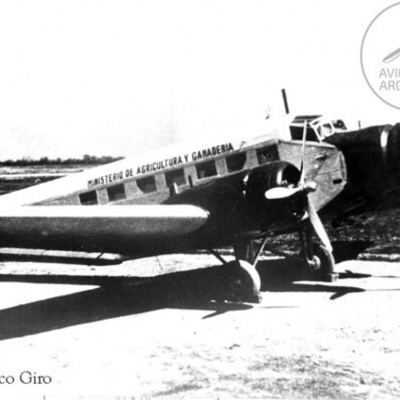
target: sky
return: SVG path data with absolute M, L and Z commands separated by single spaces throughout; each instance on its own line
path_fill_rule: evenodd
M 80 157 L 85 154 L 97 155 L 128 156 L 177 141 L 232 136 L 255 137 L 267 130 L 266 114 L 279 119 L 284 113 L 280 89 L 286 88 L 291 114 L 323 114 L 345 120 L 349 126 L 391 123 L 400 121 L 400 111 L 382 102 L 368 87 L 361 70 L 360 51 L 363 36 L 369 24 L 378 13 L 395 1 L 283 0 L 128 0 L 1 0 L 0 8 L 0 159 L 51 157 Z

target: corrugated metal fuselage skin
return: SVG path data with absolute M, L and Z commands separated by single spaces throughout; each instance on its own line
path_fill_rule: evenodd
M 155 226 L 139 235 L 128 234 L 135 231 L 135 226 L 129 228 L 110 220 L 110 229 L 107 234 L 107 225 L 100 228 L 92 221 L 80 222 L 78 217 L 75 222 L 75 230 L 82 231 L 73 233 L 66 228 L 48 234 L 45 224 L 41 227 L 32 220 L 31 227 L 23 232 L 12 225 L 0 227 L 0 239 L 2 246 L 117 253 L 133 258 L 234 244 L 238 240 L 284 229 L 296 229 L 302 218 L 292 212 L 293 200 L 275 202 L 262 200 L 257 204 L 246 195 L 246 183 L 250 174 L 260 170 L 268 179 L 290 164 L 299 169 L 301 162 L 301 142 L 295 141 L 266 140 L 244 145 L 226 145 L 223 152 L 219 147 L 217 153 L 200 160 L 193 160 L 194 151 L 186 163 L 183 155 L 181 164 L 147 173 L 146 168 L 133 167 L 133 174 L 127 169 L 128 164 L 114 164 L 64 178 L 35 187 L 23 190 L 11 197 L 5 196 L 0 197 L 0 207 L 16 204 L 41 206 L 78 205 L 90 198 L 86 193 L 95 193 L 96 205 L 173 205 L 186 204 L 198 207 L 208 214 L 207 222 L 193 232 L 185 233 L 184 229 L 177 228 L 173 234 L 162 232 L 162 226 Z M 342 154 L 332 145 L 307 142 L 304 164 L 306 172 L 306 181 L 315 181 L 318 186 L 317 191 L 309 195 L 317 210 L 321 209 L 342 191 L 346 183 L 346 168 Z M 226 158 L 245 153 L 245 163 L 235 170 L 230 167 Z M 201 177 L 198 165 L 212 162 L 215 168 L 210 176 Z M 184 178 L 170 185 L 176 170 L 181 170 Z M 154 177 L 154 188 L 144 186 L 147 177 Z M 109 176 L 114 182 L 102 184 L 98 177 Z M 140 232 L 140 222 L 132 222 Z M 266 159 L 260 160 L 261 151 L 266 154 Z M 73 187 L 74 178 L 78 181 L 80 186 Z M 300 194 L 295 206 L 303 201 Z M 115 171 L 121 171 L 121 176 L 115 175 Z M 118 186 L 118 190 L 109 190 Z M 65 189 L 62 194 L 64 181 Z

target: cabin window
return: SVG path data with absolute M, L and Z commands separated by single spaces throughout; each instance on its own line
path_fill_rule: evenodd
M 136 182 L 139 189 L 144 193 L 150 193 L 156 191 L 156 186 L 155 177 L 153 176 L 148 176 L 150 177 L 146 177 L 138 179 L 137 180 Z
M 97 194 L 96 191 L 89 191 L 91 192 L 86 192 L 79 195 L 80 201 L 82 205 L 94 205 L 98 204 Z
M 277 148 L 276 144 L 271 146 L 263 147 L 264 148 L 257 149 L 257 155 L 258 163 L 261 164 L 277 160 L 279 157 Z
M 226 164 L 228 172 L 233 172 L 242 170 L 245 164 L 246 160 L 246 153 L 238 153 L 226 157 Z
M 168 187 L 172 186 L 174 183 L 178 186 L 182 186 L 182 185 L 186 184 L 186 181 L 183 168 L 181 169 L 173 170 L 165 173 L 166 182 L 167 186 Z
M 117 201 L 121 200 L 126 199 L 126 197 L 125 188 L 123 184 L 120 184 L 107 188 L 107 190 L 109 201 Z
M 216 161 L 212 160 L 211 161 L 207 161 L 196 165 L 196 167 L 197 175 L 198 179 L 202 179 L 210 177 L 215 176 L 217 175 L 217 171 L 215 162 Z

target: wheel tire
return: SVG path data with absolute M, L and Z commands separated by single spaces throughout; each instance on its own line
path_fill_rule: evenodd
M 317 272 L 320 271 L 321 267 L 321 258 L 316 255 L 314 255 L 312 261 L 312 266 L 310 268 L 313 272 Z
M 320 266 L 317 270 L 317 277 L 322 280 L 330 280 L 330 277 L 334 274 L 335 262 L 334 258 L 332 253 L 325 248 L 325 247 L 321 245 L 317 250 L 316 253 L 315 257 L 317 257 L 318 258 L 320 262 Z
M 233 301 L 241 302 L 245 301 L 250 302 L 260 302 L 260 296 L 261 280 L 259 275 L 254 266 L 245 261 L 241 260 L 232 263 L 227 271 L 228 275 L 227 280 L 227 299 Z

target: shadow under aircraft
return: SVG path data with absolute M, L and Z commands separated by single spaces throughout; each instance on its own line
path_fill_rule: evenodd
M 1 275 L 0 281 L 13 281 L 39 283 L 94 285 L 98 286 L 80 292 L 54 297 L 0 310 L 0 340 L 11 339 L 124 316 L 129 316 L 169 308 L 211 311 L 203 319 L 215 317 L 228 312 L 251 310 L 254 306 L 248 303 L 225 301 L 223 286 L 227 284 L 225 278 L 227 266 L 221 265 L 190 271 L 168 274 L 150 280 L 124 277 L 106 277 L 34 275 Z M 353 285 L 315 284 L 299 281 L 303 275 L 299 273 L 298 262 L 280 259 L 260 261 L 257 267 L 261 280 L 261 290 L 273 292 L 321 292 L 332 293 L 332 300 L 350 293 L 359 293 L 365 291 Z M 369 275 L 345 273 L 340 278 L 364 278 Z M 298 307 L 283 305 L 267 305 L 262 307 L 268 309 Z

